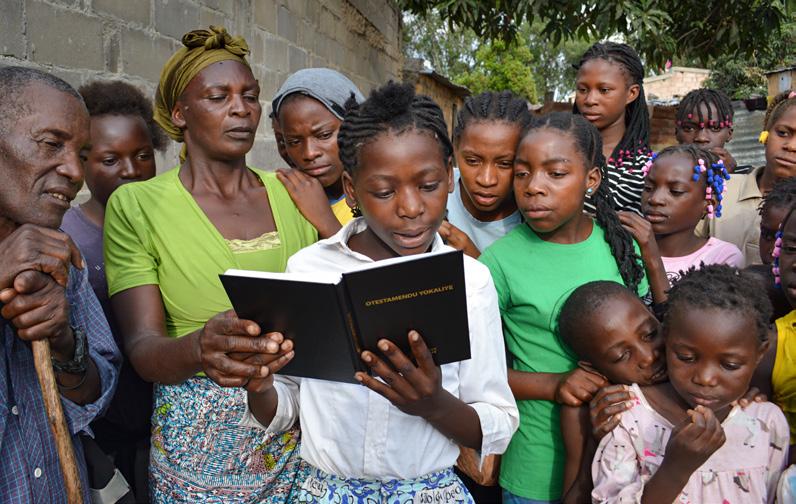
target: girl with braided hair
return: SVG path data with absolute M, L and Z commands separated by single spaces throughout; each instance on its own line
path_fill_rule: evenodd
M 702 236 L 711 236 L 735 244 L 744 254 L 746 265 L 757 264 L 761 261 L 759 247 L 761 217 L 758 210 L 764 196 L 770 192 L 778 181 L 796 176 L 796 91 L 790 90 L 777 95 L 770 101 L 765 118 L 765 129 L 760 136 L 760 140 L 765 146 L 766 164 L 753 170 L 748 174 L 734 176 L 726 185 L 727 192 L 723 201 L 724 210 L 724 218 L 704 221 L 697 232 Z
M 562 497 L 565 450 L 560 429 L 559 404 L 578 406 L 588 402 L 599 389 L 607 384 L 605 378 L 578 368 L 576 360 L 557 336 L 556 314 L 572 290 L 589 281 L 608 280 L 622 283 L 640 297 L 647 297 L 649 289 L 637 246 L 613 209 L 612 197 L 605 182 L 601 137 L 597 129 L 581 116 L 568 113 L 555 113 L 536 119 L 522 135 L 514 161 L 514 194 L 527 223 L 517 227 L 484 251 L 479 259 L 489 267 L 497 289 L 507 347 L 513 358 L 510 364 L 509 383 L 520 408 L 520 428 L 502 459 L 500 480 L 504 502 L 556 502 Z M 584 205 L 589 195 L 597 210 L 595 218 L 584 213 Z
M 650 154 L 649 140 L 650 122 L 643 85 L 644 67 L 636 51 L 626 44 L 607 42 L 594 44 L 583 55 L 578 65 L 574 112 L 581 115 L 598 128 L 602 139 L 602 153 L 605 159 L 607 177 L 605 181 L 615 201 L 616 209 L 630 211 L 640 215 L 640 198 L 643 185 L 641 169 L 649 158 Z M 595 209 L 595 203 L 588 201 L 586 207 L 592 213 Z
M 454 155 L 458 169 L 454 171 L 454 188 L 448 199 L 447 220 L 440 228 L 440 235 L 452 246 L 476 258 L 481 251 L 522 222 L 522 217 L 517 208 L 512 191 L 514 153 L 522 130 L 532 120 L 526 102 L 509 91 L 497 92 L 485 92 L 473 97 L 468 97 L 458 115 L 453 134 Z
M 646 219 L 650 222 L 665 269 L 670 281 L 676 280 L 682 272 L 694 267 L 699 268 L 701 264 L 725 264 L 736 267 L 743 267 L 743 255 L 735 245 L 715 238 L 701 238 L 693 233 L 702 218 L 715 219 L 721 218 L 724 183 L 731 178 L 721 160 L 713 154 L 694 145 L 679 145 L 669 147 L 658 153 L 645 171 L 645 184 L 642 196 L 642 210 Z
M 725 145 L 732 139 L 734 112 L 730 99 L 723 91 L 706 88 L 692 90 L 684 96 L 677 107 L 675 127 L 675 136 L 679 144 L 694 144 L 718 156 L 723 162 L 729 173 L 734 174 L 741 174 L 748 173 L 753 167 L 749 165 L 738 166 L 733 156 L 725 149 Z
M 293 427 L 299 418 L 303 435 L 301 456 L 312 468 L 295 500 L 301 502 L 471 503 L 475 501 L 452 470 L 461 445 L 479 450 L 481 457 L 503 452 L 518 424 L 518 413 L 508 385 L 496 292 L 487 268 L 465 254 L 464 266 L 472 359 L 436 367 L 421 335 L 411 330 L 407 336 L 413 355 L 407 356 L 391 342 L 383 339 L 378 343 L 382 356 L 366 351 L 360 356 L 374 374 L 356 373 L 360 385 L 313 380 L 275 382 L 247 398 L 253 418 L 272 433 Z M 448 250 L 437 233 L 445 214 L 445 207 L 452 178 L 451 159 L 453 152 L 441 110 L 429 97 L 416 95 L 411 85 L 390 83 L 374 91 L 361 106 L 350 99 L 338 135 L 339 155 L 344 167 L 343 184 L 348 204 L 363 214 L 346 224 L 337 234 L 302 250 L 289 260 L 288 272 L 344 272 L 387 259 Z M 313 351 L 295 344 L 295 352 Z

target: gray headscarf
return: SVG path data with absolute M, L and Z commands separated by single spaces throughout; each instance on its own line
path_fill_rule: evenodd
M 327 68 L 311 68 L 300 70 L 290 75 L 282 85 L 274 97 L 272 103 L 272 110 L 274 115 L 278 116 L 280 106 L 286 97 L 294 93 L 300 93 L 311 97 L 319 101 L 333 114 L 342 121 L 345 111 L 345 104 L 353 93 L 357 103 L 362 103 L 365 98 L 353 82 L 337 71 Z

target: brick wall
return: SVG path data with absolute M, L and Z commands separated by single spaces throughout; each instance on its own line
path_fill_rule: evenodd
M 644 81 L 644 88 L 647 99 L 656 98 L 662 100 L 666 100 L 676 98 L 681 98 L 691 90 L 701 88 L 704 82 L 709 76 L 709 71 L 702 69 L 694 69 L 679 67 L 674 67 L 664 74 L 647 78 Z
M 345 73 L 367 94 L 371 88 L 390 79 L 400 79 L 403 60 L 400 48 L 400 13 L 392 0 L 0 0 L 0 65 L 23 65 L 37 67 L 58 75 L 76 87 L 93 79 L 123 79 L 143 89 L 149 97 L 153 96 L 162 65 L 179 46 L 179 38 L 187 31 L 212 24 L 224 25 L 231 33 L 244 35 L 251 49 L 250 61 L 262 91 L 263 116 L 249 161 L 252 165 L 267 168 L 281 165 L 267 117 L 273 95 L 289 73 L 305 67 L 327 66 Z M 171 145 L 165 155 L 159 158 L 159 171 L 177 164 L 177 146 Z

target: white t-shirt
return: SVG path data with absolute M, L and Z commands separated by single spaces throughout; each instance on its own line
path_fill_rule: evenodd
M 462 193 L 459 171 L 455 169 L 454 174 L 455 185 L 454 192 L 449 194 L 447 205 L 447 220 L 468 235 L 477 248 L 482 252 L 497 239 L 501 238 L 518 225 L 522 223 L 522 215 L 518 210 L 503 219 L 495 221 L 481 221 L 473 217 L 465 207 L 462 198 L 467 196 Z
M 670 282 L 675 281 L 681 276 L 681 272 L 688 270 L 691 266 L 699 268 L 702 262 L 706 265 L 715 264 L 723 264 L 739 268 L 743 268 L 745 263 L 743 255 L 739 249 L 731 243 L 727 242 L 711 237 L 704 246 L 689 255 L 677 257 L 661 257 Z

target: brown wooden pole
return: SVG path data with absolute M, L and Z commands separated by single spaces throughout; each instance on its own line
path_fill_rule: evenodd
M 67 503 L 72 504 L 83 504 L 83 498 L 78 467 L 75 456 L 71 437 L 63 411 L 52 365 L 49 341 L 45 339 L 33 341 L 32 345 L 35 367 L 42 393 L 46 413 L 55 441 L 61 469 L 65 483 L 67 495 Z

